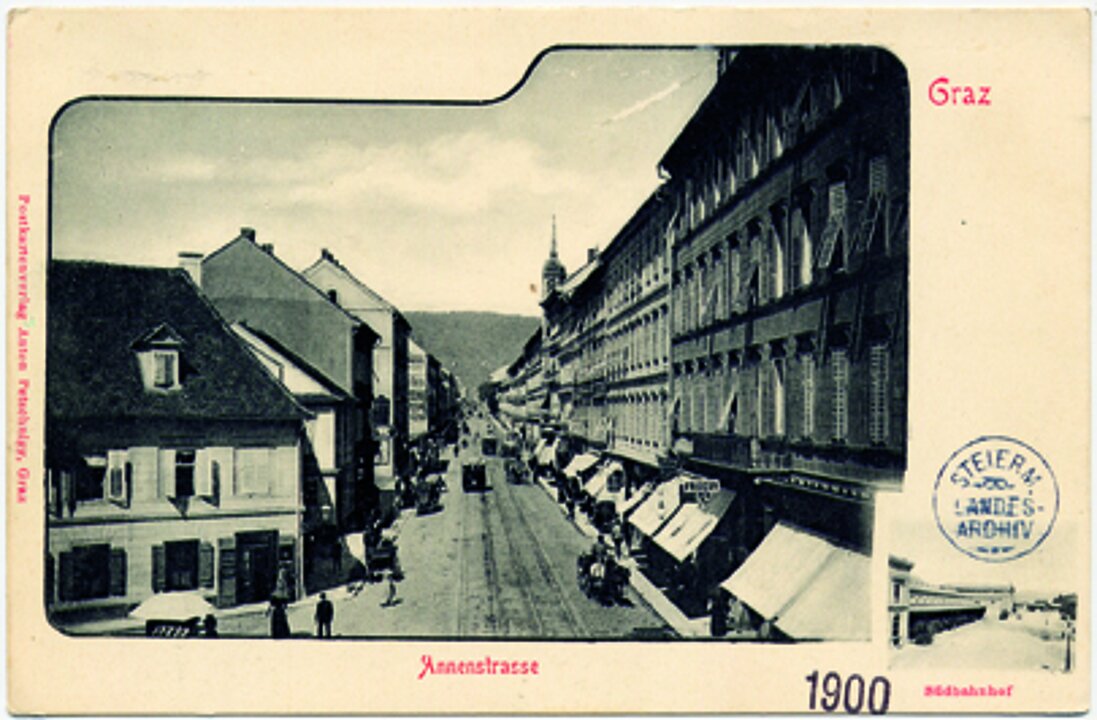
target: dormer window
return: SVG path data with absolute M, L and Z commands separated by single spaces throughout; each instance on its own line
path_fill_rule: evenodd
M 168 324 L 162 324 L 147 333 L 132 344 L 132 348 L 136 352 L 143 384 L 146 390 L 156 392 L 170 392 L 181 388 L 181 350 L 184 344 L 182 338 Z

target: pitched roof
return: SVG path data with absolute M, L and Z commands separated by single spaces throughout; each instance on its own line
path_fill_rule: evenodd
M 378 333 L 362 319 L 351 313 L 337 303 L 332 301 L 323 290 L 316 286 L 305 276 L 304 272 L 298 272 L 284 262 L 270 249 L 265 249 L 256 243 L 254 239 L 241 234 L 232 240 L 208 255 L 203 260 L 203 264 L 234 247 L 244 247 L 251 248 L 262 256 L 268 258 L 278 267 L 302 286 L 314 293 L 328 305 L 335 309 L 353 325 L 361 326 L 374 337 L 381 337 Z
M 48 274 L 47 405 L 49 416 L 62 419 L 91 418 L 146 418 L 282 420 L 300 419 L 309 415 L 261 366 L 196 288 L 184 270 L 117 265 L 80 261 L 53 261 Z M 181 389 L 171 393 L 148 392 L 143 384 L 134 342 L 162 334 L 167 327 L 179 344 Z
M 403 318 L 402 314 L 398 308 L 374 290 L 366 285 L 346 267 L 331 253 L 325 249 L 322 253 L 320 258 L 308 267 L 301 271 L 301 275 L 311 282 L 312 276 L 323 266 L 327 265 L 337 270 L 349 280 L 356 287 L 375 302 Z

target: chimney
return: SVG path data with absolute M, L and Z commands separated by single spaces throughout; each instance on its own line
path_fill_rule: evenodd
M 590 263 L 594 261 L 598 256 L 598 247 L 593 247 L 587 249 L 587 262 Z
M 270 255 L 274 255 L 274 245 L 270 243 L 266 243 L 262 244 L 259 244 L 260 249 L 266 253 Z
M 326 248 L 321 248 L 321 259 L 334 263 L 335 261 L 334 255 Z
M 178 252 L 179 267 L 186 271 L 196 286 L 201 287 L 201 264 L 203 257 L 203 253 L 184 251 Z
M 254 228 L 248 227 L 240 227 L 240 235 L 245 238 L 254 243 L 256 238 L 256 233 Z

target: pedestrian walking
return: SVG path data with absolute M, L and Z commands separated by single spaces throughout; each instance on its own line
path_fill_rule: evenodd
M 611 533 L 615 551 L 615 556 L 619 561 L 622 557 L 623 532 L 621 524 L 619 520 L 615 519 L 612 526 Z
M 315 613 L 315 619 L 317 627 L 317 637 L 322 638 L 332 638 L 332 625 L 334 614 L 334 608 L 332 602 L 327 598 L 326 593 L 321 592 Z
M 397 604 L 396 597 L 397 592 L 396 581 L 396 571 L 390 571 L 388 575 L 388 593 L 386 599 L 382 604 L 382 607 L 390 607 Z

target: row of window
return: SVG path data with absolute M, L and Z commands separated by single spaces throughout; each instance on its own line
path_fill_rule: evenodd
M 59 482 L 51 485 L 55 503 L 70 506 L 75 503 L 106 500 L 127 508 L 133 498 L 135 477 L 156 483 L 155 497 L 176 500 L 199 497 L 216 506 L 225 492 L 235 496 L 266 496 L 272 493 L 273 448 L 246 448 L 212 447 L 197 449 L 161 449 L 152 453 L 138 451 L 110 450 L 104 455 L 85 457 L 83 466 L 72 471 L 59 473 Z
M 214 589 L 216 574 L 221 576 L 220 600 L 225 604 L 265 600 L 276 587 L 276 581 L 284 585 L 281 591 L 292 591 L 296 543 L 294 538 L 281 536 L 275 531 L 254 531 L 218 539 L 219 551 L 212 543 L 195 539 L 174 540 L 151 545 L 149 588 L 154 593 Z M 58 554 L 56 573 L 52 553 L 46 556 L 47 600 L 53 602 L 55 580 L 57 600 L 68 602 L 124 597 L 128 594 L 129 566 L 126 550 L 106 543 L 75 546 Z
M 705 152 L 698 153 L 699 159 L 688 180 L 681 184 L 680 212 L 673 229 L 676 240 L 684 238 L 738 193 L 743 186 L 791 149 L 803 132 L 818 125 L 827 109 L 841 106 L 843 94 L 837 74 L 811 79 L 798 94 L 768 108 L 761 105 L 752 112 L 743 114 L 734 128 L 730 128 Z
M 844 270 L 853 251 L 886 250 L 887 174 L 886 158 L 879 156 L 869 162 L 869 198 L 860 221 L 851 234 L 846 181 L 833 182 L 828 187 L 825 219 L 814 229 L 809 199 L 794 205 L 789 213 L 782 204 L 748 223 L 744 229 L 715 244 L 676 271 L 672 285 L 674 309 L 673 331 L 676 336 L 750 310 L 752 306 L 779 300 L 789 292 L 809 287 L 817 280 L 818 272 Z M 811 197 L 806 193 L 797 193 L 798 197 Z
M 675 379 L 675 419 L 680 433 L 731 433 L 742 436 L 815 438 L 823 431 L 830 440 L 842 442 L 849 439 L 850 360 L 846 348 L 831 350 L 827 362 L 821 366 L 813 354 L 805 353 L 792 357 L 772 357 L 758 362 L 741 365 L 712 362 L 705 369 L 689 373 L 679 371 Z M 889 431 L 889 411 L 888 382 L 889 352 L 886 344 L 880 343 L 869 347 L 868 418 L 868 438 L 874 444 L 887 443 Z M 825 411 L 829 421 L 824 428 L 817 428 L 823 391 L 826 395 Z M 797 413 L 794 432 L 789 432 L 788 421 L 791 408 Z M 790 376 L 795 378 L 795 388 L 789 385 Z

